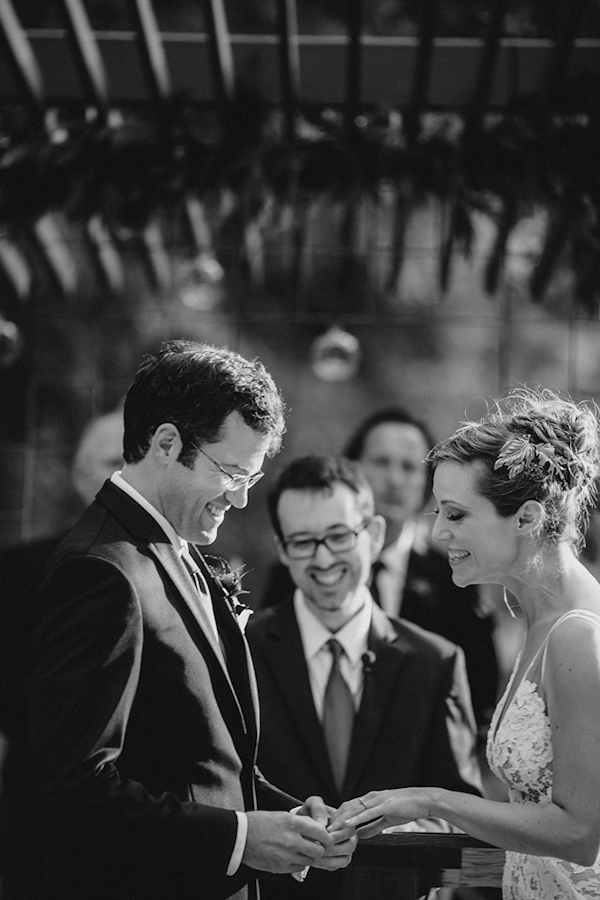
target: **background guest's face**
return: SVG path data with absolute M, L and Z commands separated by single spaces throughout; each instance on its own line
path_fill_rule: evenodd
M 379 551 L 383 526 L 382 520 L 375 520 L 359 533 L 355 547 L 346 551 L 333 553 L 323 544 L 319 545 L 313 557 L 302 559 L 293 559 L 288 556 L 283 545 L 278 543 L 280 558 L 289 569 L 293 581 L 303 592 L 312 610 L 321 618 L 335 611 L 342 611 L 350 616 L 363 603 L 361 593 L 358 589 L 367 582 L 372 561 Z M 338 483 L 330 490 L 317 491 L 290 489 L 284 491 L 279 500 L 278 511 L 283 541 L 295 538 L 323 537 L 346 529 L 355 530 L 365 522 L 365 516 L 360 507 L 357 495 L 346 484 Z
M 426 439 L 415 425 L 387 422 L 375 426 L 366 438 L 363 451 L 359 460 L 374 493 L 376 512 L 385 518 L 387 526 L 386 543 L 391 543 L 399 534 L 404 523 L 421 512 L 426 492 L 427 470 L 423 461 L 428 451 Z
M 124 428 L 122 411 L 118 410 L 102 416 L 90 424 L 81 440 L 74 458 L 72 476 L 74 487 L 84 504 L 89 506 L 106 479 L 123 467 L 123 440 Z

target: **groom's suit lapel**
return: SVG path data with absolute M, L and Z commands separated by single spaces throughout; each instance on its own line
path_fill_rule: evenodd
M 201 629 L 203 635 L 216 659 L 225 671 L 225 663 L 218 639 L 211 623 L 200 601 L 197 588 L 193 576 L 157 524 L 155 529 L 152 533 L 148 542 L 148 549 L 156 558 L 172 582 L 181 598 Z
M 201 607 L 194 578 L 155 519 L 132 498 L 109 481 L 103 486 L 96 499 L 108 509 L 137 542 L 141 551 L 152 555 L 175 589 L 175 595 L 182 604 L 182 617 L 190 634 L 197 644 L 213 670 L 218 673 L 223 689 L 220 693 L 228 712 L 228 721 L 237 722 L 237 732 L 241 730 L 244 735 L 255 731 L 254 721 L 250 726 L 246 719 L 254 720 L 254 709 L 249 716 L 247 709 L 243 710 L 211 623 Z M 214 585 L 209 575 L 211 595 Z M 203 574 L 208 575 L 203 566 Z
M 196 546 L 190 545 L 190 553 L 198 564 L 204 576 L 210 592 L 218 628 L 227 650 L 227 673 L 233 684 L 236 697 L 246 718 L 251 733 L 257 731 L 259 716 L 259 703 L 257 683 L 248 645 L 233 611 L 232 603 L 222 585 L 211 573 L 202 555 Z

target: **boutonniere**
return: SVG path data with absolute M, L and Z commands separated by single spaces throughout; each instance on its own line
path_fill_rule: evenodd
M 244 565 L 233 569 L 226 559 L 216 556 L 204 555 L 204 559 L 211 575 L 218 581 L 222 588 L 240 629 L 244 632 L 253 610 L 239 599 L 240 595 L 249 594 L 242 586 L 242 577 L 246 574 Z

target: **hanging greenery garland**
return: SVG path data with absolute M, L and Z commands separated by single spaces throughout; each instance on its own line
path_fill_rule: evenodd
M 339 112 L 327 109 L 298 121 L 296 140 L 287 140 L 280 113 L 269 110 L 259 97 L 241 93 L 221 121 L 191 107 L 179 96 L 160 122 L 123 114 L 106 124 L 58 119 L 55 127 L 16 138 L 6 126 L 0 137 L 0 222 L 9 230 L 61 209 L 72 221 L 85 224 L 97 216 L 111 229 L 142 230 L 157 213 L 173 208 L 192 195 L 203 202 L 227 192 L 227 222 L 237 220 L 242 231 L 251 223 L 261 221 L 268 203 L 292 209 L 302 224 L 302 209 L 309 200 L 320 198 L 347 204 L 350 216 L 365 193 L 376 201 L 383 184 L 393 192 L 396 206 L 395 245 L 390 284 L 402 263 L 406 216 L 429 196 L 439 199 L 447 211 L 440 249 L 440 285 L 445 290 L 451 277 L 451 263 L 455 249 L 468 254 L 473 240 L 472 212 L 483 211 L 496 223 L 496 238 L 485 269 L 484 289 L 491 294 L 497 289 L 505 260 L 507 242 L 514 228 L 536 205 L 547 209 L 549 224 L 544 247 L 531 277 L 531 298 L 541 302 L 557 264 L 566 260 L 576 274 L 576 299 L 584 310 L 597 312 L 600 293 L 600 89 L 587 86 L 587 110 L 570 118 L 568 107 L 560 118 L 536 117 L 534 106 L 506 110 L 496 121 L 475 128 L 466 126 L 460 116 L 439 116 L 436 125 L 409 144 L 398 127 L 398 114 L 365 116 L 350 130 Z

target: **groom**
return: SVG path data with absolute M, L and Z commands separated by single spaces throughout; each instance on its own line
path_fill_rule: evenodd
M 307 865 L 331 870 L 348 865 L 356 840 L 349 830 L 333 839 L 326 829 L 327 811 L 321 798 L 311 797 L 304 804 L 266 782 L 255 766 L 258 735 L 256 683 L 245 640 L 223 589 L 211 576 L 198 548 L 212 543 L 228 509 L 247 505 L 249 488 L 261 478 L 263 461 L 278 451 L 284 427 L 283 401 L 261 362 L 247 360 L 230 350 L 176 340 L 143 361 L 124 402 L 124 469 L 110 478 L 53 555 L 33 615 L 32 662 L 26 755 L 28 802 L 23 804 L 23 822 L 35 823 L 35 838 L 25 850 L 28 866 L 37 870 L 44 900 L 214 900 L 255 898 L 257 872 L 297 873 Z M 299 804 L 299 816 L 288 811 Z

